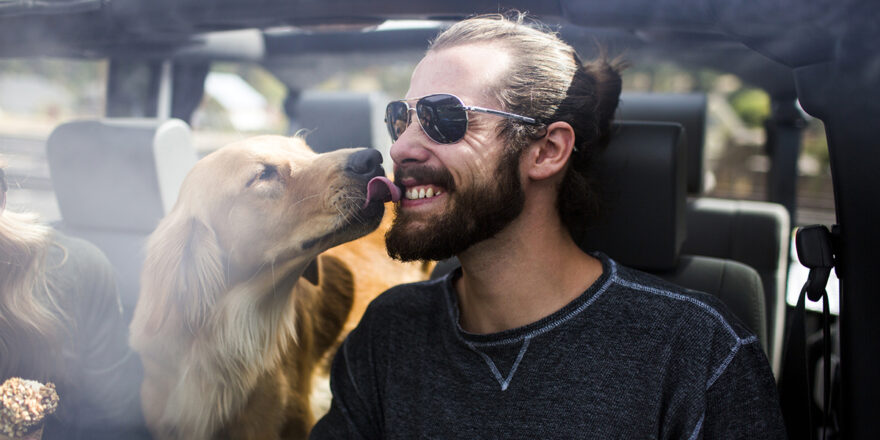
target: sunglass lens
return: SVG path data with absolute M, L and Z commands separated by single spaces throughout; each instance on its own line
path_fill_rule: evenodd
M 405 102 L 395 101 L 388 104 L 386 108 L 385 122 L 392 141 L 396 141 L 399 137 L 406 129 L 408 125 L 408 108 Z
M 450 95 L 439 94 L 425 97 L 419 100 L 416 107 L 416 111 L 420 122 L 426 134 L 436 142 L 445 144 L 457 142 L 463 138 L 467 130 L 467 115 L 460 100 L 454 96 Z

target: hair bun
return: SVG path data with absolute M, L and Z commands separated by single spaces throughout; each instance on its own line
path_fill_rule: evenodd
M 619 99 L 622 88 L 622 82 L 621 71 L 626 67 L 624 62 L 619 59 L 609 60 L 604 54 L 595 60 L 584 64 L 584 70 L 595 80 L 596 105 L 595 109 L 598 117 L 598 144 L 603 146 L 607 145 L 610 135 L 610 127 L 619 103 Z

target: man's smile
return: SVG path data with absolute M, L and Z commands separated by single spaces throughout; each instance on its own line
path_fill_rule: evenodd
M 404 193 L 406 199 L 411 200 L 430 198 L 436 197 L 444 193 L 444 190 L 440 187 L 433 185 L 417 185 L 419 186 L 407 187 Z
M 444 199 L 450 194 L 446 188 L 437 184 L 427 183 L 420 183 L 418 184 L 411 184 L 403 186 L 402 196 L 400 200 L 400 207 L 409 209 L 419 207 L 426 210 L 428 206 L 436 206 L 439 201 Z
M 453 190 L 455 185 L 451 174 L 446 169 L 423 166 L 395 169 L 395 184 L 402 190 L 401 206 L 408 207 L 427 204 L 447 195 Z

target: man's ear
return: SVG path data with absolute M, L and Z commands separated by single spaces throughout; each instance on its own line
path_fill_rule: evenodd
M 534 180 L 544 180 L 564 171 L 574 147 L 575 137 L 574 130 L 568 122 L 558 121 L 551 124 L 546 128 L 547 132 L 545 136 L 531 145 L 526 156 L 527 160 L 527 176 Z

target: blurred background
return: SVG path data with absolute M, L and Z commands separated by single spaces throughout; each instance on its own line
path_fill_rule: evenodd
M 10 183 L 9 205 L 19 210 L 36 211 L 48 223 L 60 220 L 45 160 L 45 140 L 58 123 L 81 118 L 103 117 L 108 68 L 106 61 L 38 58 L 0 59 L 0 154 L 6 159 Z M 765 92 L 732 75 L 704 69 L 695 71 L 670 63 L 661 63 L 648 66 L 633 65 L 624 72 L 624 90 L 638 92 L 706 93 L 708 104 L 705 150 L 705 194 L 714 197 L 767 201 L 767 179 L 770 163 L 765 146 L 767 132 L 763 126 L 771 115 L 771 101 Z M 309 127 L 298 126 L 284 109 L 288 94 L 286 85 L 263 67 L 255 64 L 232 62 L 213 62 L 205 83 L 205 93 L 191 120 L 194 141 L 199 152 L 205 154 L 233 140 L 264 133 L 288 134 L 302 128 L 308 137 Z M 836 223 L 827 146 L 822 122 L 803 114 L 802 149 L 798 162 L 797 209 L 793 225 Z M 402 62 L 349 70 L 341 69 L 334 75 L 309 80 L 317 91 L 343 91 L 369 93 L 376 96 L 374 113 L 382 114 L 386 100 L 405 96 L 414 61 Z M 384 150 L 391 144 L 384 132 L 376 138 L 377 148 Z

